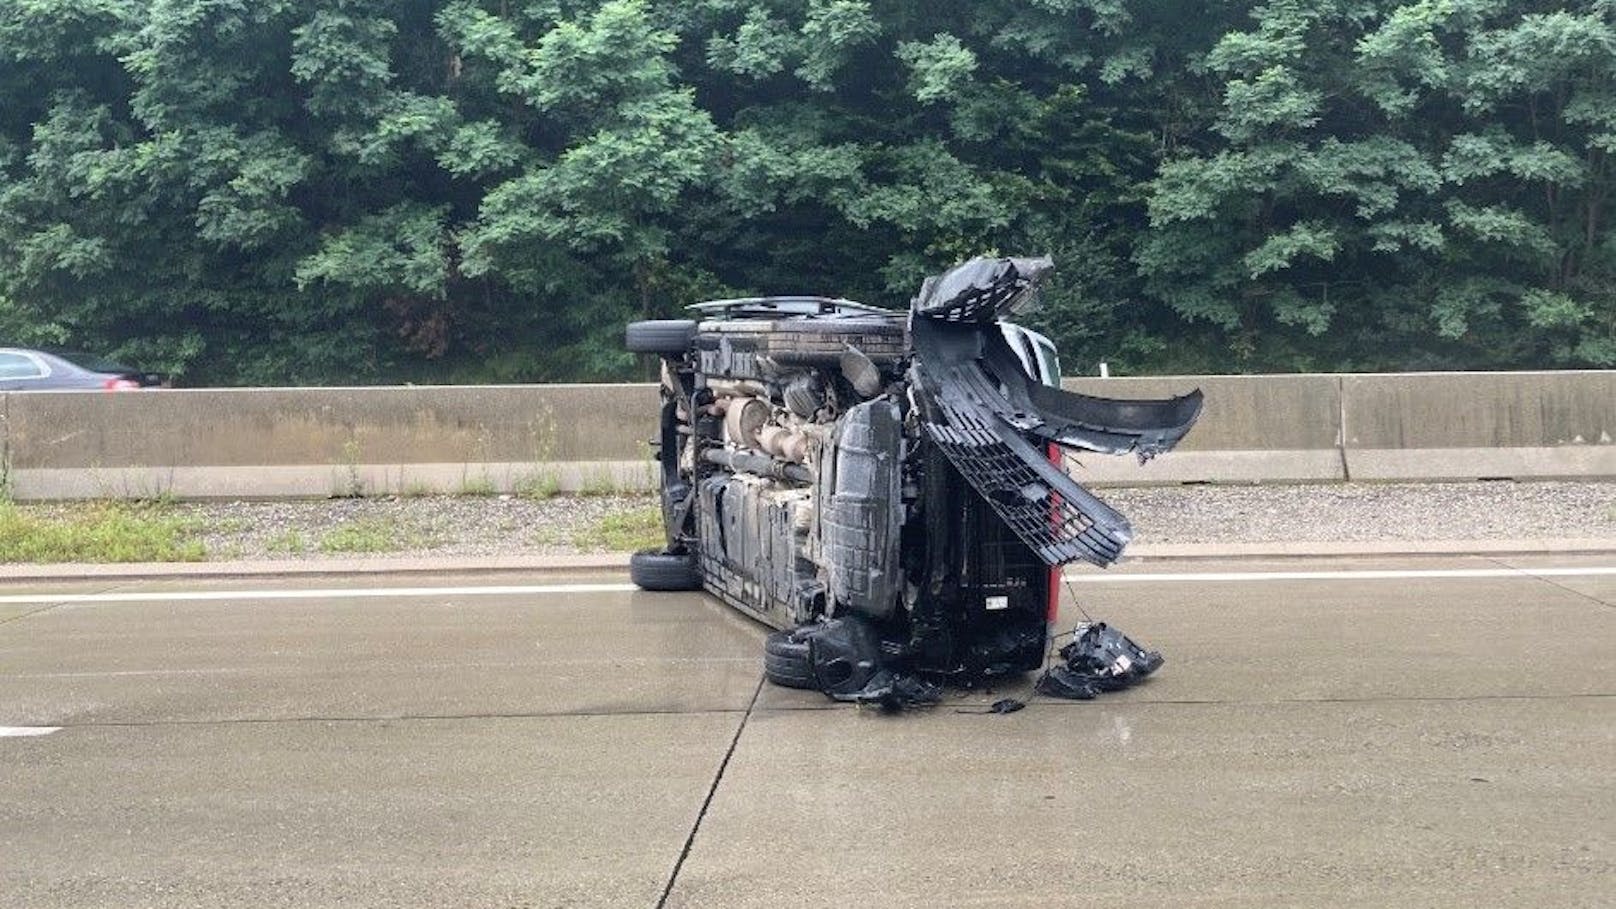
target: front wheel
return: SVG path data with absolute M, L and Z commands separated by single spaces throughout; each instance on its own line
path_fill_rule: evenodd
M 674 319 L 670 320 L 646 320 L 629 323 L 625 332 L 625 347 L 629 352 L 651 354 L 669 357 L 680 357 L 686 353 L 696 334 L 697 324 L 694 320 Z
M 692 554 L 673 554 L 658 550 L 643 550 L 632 554 L 630 561 L 630 581 L 643 590 L 668 592 L 683 591 L 693 591 L 701 589 L 701 578 Z

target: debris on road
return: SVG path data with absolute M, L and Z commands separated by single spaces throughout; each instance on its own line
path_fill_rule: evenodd
M 1051 666 L 1039 680 L 1035 688 L 1039 693 L 1063 699 L 1089 700 L 1104 692 L 1119 691 L 1135 685 L 1158 670 L 1166 662 L 1159 652 L 1146 650 L 1105 622 L 1078 625 L 1074 632 L 1076 638 L 1058 651 L 1063 662 Z
M 889 711 L 934 704 L 942 698 L 942 686 L 887 666 L 876 627 L 862 617 L 847 616 L 770 634 L 765 646 L 765 667 L 772 682 L 787 687 L 818 690 L 837 701 L 878 706 Z
M 1013 698 L 1005 698 L 996 701 L 985 710 L 956 710 L 955 712 L 961 714 L 1002 715 L 1017 712 L 1023 709 L 1027 706 L 1026 702 Z

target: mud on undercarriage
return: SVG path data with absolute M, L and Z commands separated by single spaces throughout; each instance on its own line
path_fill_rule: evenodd
M 719 300 L 694 306 L 701 319 L 635 322 L 626 329 L 628 349 L 662 357 L 661 409 L 657 444 L 667 548 L 633 557 L 635 583 L 658 591 L 704 588 L 730 605 L 780 630 L 766 644 L 765 670 L 776 684 L 817 689 L 837 698 L 899 704 L 934 700 L 939 682 L 966 683 L 1039 669 L 1047 658 L 1061 566 L 1077 560 L 1108 567 L 1133 535 L 1125 518 L 1066 475 L 1062 449 L 1149 458 L 1176 445 L 1201 413 L 1201 393 L 1154 401 L 1121 401 L 1063 392 L 1053 344 L 1007 320 L 1028 307 L 1052 265 L 1048 258 L 979 258 L 926 281 L 906 314 L 818 296 Z M 1111 652 L 1098 645 L 1102 631 L 1083 631 L 1089 654 L 1123 655 L 1122 675 L 1135 680 L 1161 664 L 1110 630 Z M 1082 687 L 1077 664 L 1070 664 L 1060 686 L 1046 678 L 1051 693 Z M 1109 673 L 1092 659 L 1082 666 Z

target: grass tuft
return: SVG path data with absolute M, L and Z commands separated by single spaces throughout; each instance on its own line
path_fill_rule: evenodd
M 573 544 L 585 550 L 633 551 L 664 546 L 666 542 L 660 507 L 650 506 L 642 509 L 606 515 L 593 526 L 574 533 Z
M 520 477 L 514 485 L 514 492 L 521 498 L 537 501 L 544 501 L 555 497 L 560 491 L 560 477 L 553 471 L 540 471 Z
M 197 519 L 177 514 L 160 504 L 98 503 L 74 507 L 53 515 L 31 515 L 10 502 L 0 502 L 0 562 L 23 563 L 93 562 L 98 563 L 202 561 L 207 553 L 198 535 L 200 528 Z
M 269 538 L 265 544 L 266 550 L 272 553 L 295 555 L 301 555 L 309 551 L 310 545 L 304 534 L 295 529 L 288 529 Z
M 577 495 L 583 497 L 602 497 L 618 495 L 623 491 L 610 471 L 602 469 L 596 469 L 582 478 Z
M 379 553 L 431 547 L 431 538 L 419 528 L 397 520 L 381 518 L 364 518 L 349 521 L 334 527 L 320 538 L 318 545 L 320 551 L 328 554 L 351 553 Z
M 438 490 L 429 483 L 417 480 L 409 482 L 403 485 L 398 494 L 399 498 L 423 498 L 438 495 Z

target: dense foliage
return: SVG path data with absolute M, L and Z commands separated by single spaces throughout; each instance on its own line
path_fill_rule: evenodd
M 1061 342 L 1069 369 L 1216 371 L 1616 366 L 1616 0 L 1273 0 L 933 0 L 0 0 L 0 341 L 93 347 L 197 383 L 596 379 L 632 376 L 637 365 L 616 349 L 622 323 L 709 296 L 809 290 L 904 306 L 920 275 L 977 252 L 1050 252 L 1062 267 L 1039 322 Z

